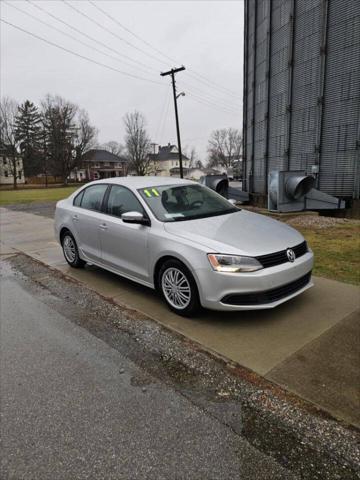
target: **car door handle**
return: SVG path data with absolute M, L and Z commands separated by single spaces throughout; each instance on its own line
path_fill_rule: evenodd
M 107 230 L 108 228 L 108 226 L 104 223 L 102 224 L 100 224 L 99 227 L 101 230 Z
M 74 222 L 78 222 L 79 220 L 79 219 L 78 215 L 73 215 L 73 217 L 72 218 Z

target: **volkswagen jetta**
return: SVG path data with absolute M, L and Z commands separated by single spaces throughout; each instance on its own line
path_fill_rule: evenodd
M 57 203 L 55 218 L 56 237 L 62 246 L 65 258 L 69 265 L 76 268 L 82 267 L 88 262 L 159 291 L 171 309 L 180 315 L 193 315 L 201 306 L 216 310 L 242 310 L 272 308 L 294 297 L 312 286 L 311 273 L 313 262 L 313 254 L 301 234 L 289 226 L 273 219 L 235 207 L 232 203 L 206 187 L 190 181 L 163 177 L 119 177 L 87 183 L 68 198 Z

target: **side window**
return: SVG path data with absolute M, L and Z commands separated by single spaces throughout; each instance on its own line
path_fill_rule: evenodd
M 131 191 L 124 187 L 120 186 L 112 186 L 110 193 L 108 197 L 107 206 L 107 213 L 114 216 L 121 217 L 122 214 L 131 211 L 135 211 L 144 214 L 144 210 L 139 201 Z
M 99 184 L 95 185 L 89 187 L 84 190 L 84 194 L 82 196 L 81 203 L 81 207 L 87 209 L 91 210 L 100 211 L 101 209 L 103 198 L 105 193 L 107 189 L 107 184 Z
M 80 207 L 81 203 L 84 193 L 85 190 L 82 190 L 75 198 L 73 202 L 73 205 L 79 207 Z

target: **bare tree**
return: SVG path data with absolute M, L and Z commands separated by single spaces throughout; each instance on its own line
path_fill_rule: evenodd
M 74 145 L 76 152 L 77 162 L 81 162 L 81 157 L 89 150 L 95 147 L 97 143 L 97 134 L 98 132 L 96 128 L 90 124 L 89 114 L 84 110 L 82 109 L 77 112 L 77 118 L 75 119 L 76 125 L 76 135 L 74 138 Z
M 125 146 L 115 141 L 109 141 L 99 146 L 99 148 L 101 148 L 105 150 L 118 156 L 124 155 L 125 153 Z
M 76 105 L 58 96 L 52 96 L 48 95 L 42 103 L 42 113 L 46 142 L 46 148 L 49 170 L 56 176 L 61 175 L 65 184 L 72 170 L 80 164 L 82 155 L 96 144 L 96 136 L 97 132 L 95 128 L 91 126 L 87 112 L 79 109 Z
M 190 162 L 189 164 L 190 168 L 197 168 L 202 169 L 203 167 L 203 165 L 199 157 L 195 147 L 191 147 L 191 149 L 190 149 L 187 147 L 185 147 L 185 156 L 189 158 Z
M 15 190 L 17 187 L 17 180 L 19 175 L 19 171 L 17 163 L 18 151 L 18 142 L 16 134 L 16 126 L 15 122 L 18 111 L 18 105 L 16 101 L 8 97 L 3 97 L 0 102 L 0 141 L 1 147 L 5 149 L 8 158 L 10 162 L 11 170 L 13 178 L 13 186 Z
M 220 129 L 213 131 L 208 142 L 209 163 L 209 167 L 214 167 L 218 165 L 227 168 L 232 167 L 235 160 L 238 159 L 241 153 L 242 139 L 240 131 L 233 128 L 229 128 L 225 129 Z
M 142 176 L 146 175 L 148 172 L 151 160 L 149 155 L 151 146 L 151 140 L 147 133 L 145 126 L 145 117 L 140 113 L 136 111 L 135 112 L 126 114 L 124 118 L 124 122 L 126 130 L 126 135 L 125 140 L 127 153 L 131 168 L 135 169 L 137 175 Z

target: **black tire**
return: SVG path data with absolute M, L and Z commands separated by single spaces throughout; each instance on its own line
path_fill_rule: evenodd
M 67 231 L 62 235 L 61 242 L 65 259 L 70 266 L 74 268 L 82 268 L 85 266 L 86 262 L 80 258 L 77 245 L 74 236 L 69 232 L 71 231 Z M 70 252 L 71 249 L 71 254 Z
M 192 274 L 186 266 L 181 262 L 175 259 L 169 259 L 163 263 L 159 271 L 157 281 L 159 290 L 170 309 L 171 310 L 179 315 L 188 317 L 193 316 L 198 313 L 201 307 L 196 283 Z M 173 274 L 170 272 L 173 272 L 175 276 L 178 275 L 179 283 L 175 288 L 177 288 L 176 292 L 172 291 L 169 282 L 169 276 Z M 185 301 L 184 297 L 188 297 Z M 182 272 L 178 274 L 175 272 Z

